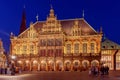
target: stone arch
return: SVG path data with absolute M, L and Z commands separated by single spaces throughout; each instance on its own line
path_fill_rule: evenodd
M 44 60 L 42 60 L 40 64 L 40 70 L 42 71 L 46 71 L 47 62 Z
M 73 70 L 75 71 L 79 70 L 80 66 L 80 61 L 78 60 L 74 60 L 73 63 Z
M 25 71 L 29 71 L 31 66 L 30 67 L 31 62 L 28 60 L 26 60 L 24 65 L 24 69 Z
M 16 67 L 16 71 L 19 71 L 19 69 L 24 70 L 24 61 L 22 60 L 18 60 L 17 63 Z
M 63 61 L 61 60 L 57 60 L 56 63 L 56 70 L 58 71 L 62 71 L 63 63 Z
M 66 71 L 70 71 L 71 69 L 71 61 L 69 60 L 65 60 L 64 65 L 65 72 Z
M 99 61 L 98 60 L 95 60 L 91 61 L 91 66 L 99 66 Z
M 54 71 L 54 65 L 55 67 L 54 62 L 55 61 L 51 60 L 49 61 L 48 62 L 48 70 L 50 71 Z
M 82 69 L 85 70 L 89 68 L 89 66 L 90 62 L 87 60 L 83 60 L 82 63 Z
M 37 60 L 33 60 L 32 63 L 32 71 L 37 71 L 38 70 L 38 66 L 39 64 Z

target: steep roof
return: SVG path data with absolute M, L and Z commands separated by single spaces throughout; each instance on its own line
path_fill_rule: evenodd
M 97 33 L 87 22 L 87 20 L 86 22 L 84 18 L 80 18 L 78 19 L 77 19 L 79 23 L 79 27 L 81 28 L 81 35 L 87 35 L 85 34 L 92 35 L 97 34 Z M 61 22 L 61 26 L 66 34 L 68 35 L 72 35 L 72 31 L 71 33 L 72 28 L 74 25 L 76 19 L 68 19 L 64 20 L 58 20 Z M 44 21 L 39 21 L 35 23 L 34 26 L 37 31 L 39 27 L 39 30 L 41 30 L 41 28 L 42 28 L 44 23 L 46 22 Z
M 27 29 L 26 24 L 26 18 L 25 7 L 23 10 L 21 23 L 20 28 L 19 34 L 20 34 L 26 30 Z
M 106 38 L 102 41 L 101 46 L 102 46 L 101 49 L 120 49 L 120 45 Z

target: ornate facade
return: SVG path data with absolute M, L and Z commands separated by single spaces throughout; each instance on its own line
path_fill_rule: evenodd
M 31 70 L 50 71 L 63 71 L 77 70 L 86 69 L 90 66 L 96 66 L 100 65 L 101 53 L 101 47 L 102 31 L 98 32 L 97 32 L 88 24 L 84 18 L 75 19 L 59 20 L 57 18 L 54 14 L 54 11 L 51 7 L 49 15 L 46 20 L 47 21 L 37 21 L 34 23 L 30 23 L 30 27 L 23 32 L 17 36 L 14 36 L 13 32 L 11 35 L 10 41 L 11 41 L 10 51 L 11 55 L 15 55 L 17 58 L 15 61 L 15 65 L 22 68 L 24 70 Z
M 6 62 L 7 64 L 7 59 L 5 54 L 4 53 L 3 43 L 1 39 L 0 40 L 0 67 L 4 68 L 5 67 L 7 66 Z

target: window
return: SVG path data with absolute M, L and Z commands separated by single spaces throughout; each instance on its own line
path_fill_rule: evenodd
M 68 54 L 71 53 L 71 44 L 67 44 L 66 46 L 67 48 L 67 52 Z
M 75 43 L 74 46 L 74 53 L 79 53 L 79 43 Z
M 20 53 L 20 48 L 21 47 L 17 46 L 17 51 L 16 51 L 19 55 Z
M 54 44 L 54 40 L 53 39 L 49 39 L 48 41 L 47 39 L 47 46 L 53 46 Z
M 87 53 L 87 43 L 83 43 L 83 53 Z
M 55 44 L 57 46 L 62 46 L 62 39 L 56 39 Z
M 25 44 L 23 47 L 23 54 L 26 54 L 27 50 L 27 46 Z
M 34 51 L 34 46 L 32 45 L 30 45 L 30 53 L 32 53 L 33 55 Z
M 91 43 L 91 53 L 94 53 L 95 49 L 94 51 L 94 43 Z

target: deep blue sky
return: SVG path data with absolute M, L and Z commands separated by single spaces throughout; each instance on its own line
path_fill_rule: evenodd
M 85 20 L 97 31 L 99 30 L 100 26 L 102 26 L 104 34 L 110 39 L 118 43 L 120 43 L 120 33 L 119 35 L 120 29 L 120 0 L 51 0 L 53 2 L 51 2 L 55 11 L 56 16 L 57 14 L 58 19 L 64 19 L 81 18 L 82 16 L 82 11 L 84 8 L 85 16 Z M 0 0 L 0 36 L 3 41 L 4 47 L 8 52 L 9 48 L 8 50 L 9 42 L 9 36 L 12 31 L 15 35 L 18 35 L 21 21 L 22 13 L 24 4 L 25 5 L 27 22 L 27 26 L 28 28 L 31 21 L 34 22 L 36 21 L 36 18 L 35 18 L 38 13 L 39 17 L 39 21 L 46 20 L 47 15 L 49 14 L 50 4 L 50 0 L 4 0 Z

